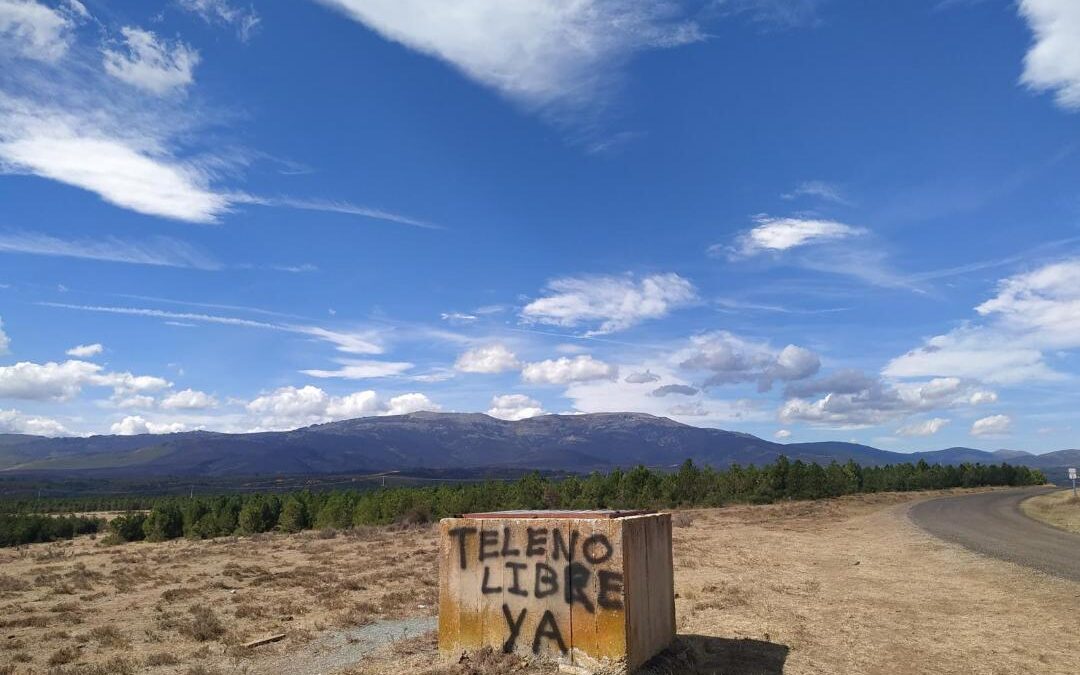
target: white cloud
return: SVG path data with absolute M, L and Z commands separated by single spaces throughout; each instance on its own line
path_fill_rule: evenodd
M 472 314 L 457 312 L 444 312 L 440 314 L 441 319 L 453 323 L 469 323 L 477 320 L 477 316 Z
M 25 232 L 0 232 L 0 252 L 75 258 L 114 262 L 212 270 L 219 270 L 223 266 L 207 254 L 182 241 L 163 236 L 154 236 L 142 241 L 128 240 L 108 236 L 92 239 L 62 239 L 41 233 Z
M 60 436 L 72 434 L 62 423 L 54 419 L 38 416 L 27 415 L 17 410 L 0 410 L 0 433 L 9 433 L 28 434 L 46 436 Z
M 111 425 L 110 430 L 112 434 L 127 436 L 143 434 L 168 434 L 186 431 L 186 425 L 177 422 L 171 423 L 159 423 L 147 420 L 140 416 L 129 416 Z
M 71 32 L 75 24 L 70 12 L 61 7 L 51 8 L 34 0 L 0 0 L 0 55 L 8 51 L 26 58 L 48 62 L 57 61 L 67 53 L 72 39 Z
M 573 358 L 566 357 L 525 364 L 522 370 L 522 379 L 526 382 L 537 384 L 565 384 L 595 380 L 617 378 L 618 370 L 616 366 L 598 360 L 588 355 L 581 355 Z
M 975 392 L 973 383 L 956 378 L 936 378 L 925 382 L 907 383 L 891 383 L 867 376 L 856 371 L 843 371 L 832 376 L 815 381 L 789 386 L 785 394 L 792 397 L 783 404 L 779 414 L 780 420 L 786 424 L 800 421 L 833 428 L 853 428 L 875 426 L 907 417 L 914 414 L 933 410 L 970 407 Z M 815 400 L 809 398 L 823 393 L 822 397 Z M 983 391 L 984 395 L 993 393 Z
M 32 400 L 68 400 L 76 396 L 87 386 L 112 388 L 116 397 L 159 390 L 169 386 L 169 382 L 161 378 L 150 376 L 139 376 L 126 372 L 106 372 L 101 365 L 79 360 L 70 360 L 62 363 L 50 362 L 42 364 L 31 362 L 20 362 L 13 365 L 0 367 L 0 398 Z
M 707 372 L 704 386 L 713 386 L 757 381 L 759 391 L 768 391 L 776 380 L 790 382 L 809 378 L 820 370 L 820 359 L 813 351 L 794 345 L 789 345 L 778 351 L 767 344 L 749 341 L 725 331 L 719 331 L 692 337 L 689 346 L 676 353 L 675 358 L 683 369 Z
M 149 395 L 120 393 L 113 396 L 108 403 L 109 406 L 122 409 L 150 409 L 155 405 L 155 401 L 154 397 Z
M 778 440 L 785 440 L 789 439 L 792 435 L 792 431 L 785 429 L 781 429 L 774 433 L 774 438 Z
M 5 355 L 10 353 L 10 348 L 11 340 L 4 330 L 2 317 L 0 319 L 0 355 Z
M 34 103 L 8 98 L 0 91 L 0 161 L 8 172 L 35 175 L 93 192 L 109 203 L 144 214 L 192 222 L 214 222 L 229 210 L 230 199 L 210 188 L 210 173 L 197 165 L 174 157 L 153 133 L 141 127 L 136 119 L 128 120 L 126 130 L 122 120 L 102 120 L 104 109 L 85 111 L 77 116 L 49 108 L 48 104 Z
M 246 9 L 238 7 L 227 0 L 178 0 L 178 4 L 185 10 L 195 13 L 208 23 L 219 23 L 233 26 L 237 32 L 238 37 L 245 42 L 253 35 L 262 21 L 251 5 Z
M 896 435 L 910 437 L 922 437 L 935 435 L 951 421 L 944 418 L 933 418 L 928 420 L 918 422 L 914 422 L 903 426 L 896 430 Z
M 786 200 L 794 200 L 804 197 L 813 197 L 832 202 L 845 205 L 849 203 L 842 191 L 838 186 L 824 181 L 816 180 L 812 181 L 805 181 L 799 184 L 791 191 L 780 196 Z
M 160 405 L 162 409 L 173 410 L 203 410 L 217 407 L 218 403 L 217 399 L 213 396 L 202 391 L 194 390 L 189 388 L 184 390 L 173 393 L 163 399 Z
M 1025 56 L 1022 82 L 1036 91 L 1053 91 L 1057 102 L 1061 107 L 1069 109 L 1080 109 L 1080 4 L 1072 0 L 1019 0 L 1019 13 L 1028 23 L 1034 35 L 1034 43 Z
M 409 393 L 393 397 L 389 400 L 385 410 L 382 414 L 389 415 L 402 415 L 422 411 L 438 411 L 441 407 L 429 399 L 426 395 L 419 393 Z
M 91 358 L 104 352 L 104 346 L 98 343 L 83 345 L 81 344 L 66 351 L 66 355 L 81 359 Z
M 976 311 L 985 321 L 981 324 L 971 324 L 929 339 L 920 347 L 892 360 L 883 372 L 890 377 L 918 377 L 934 375 L 949 375 L 1002 383 L 1061 379 L 1062 375 L 1053 370 L 1046 362 L 1045 353 L 1050 350 L 1074 350 L 1080 348 L 1080 259 L 1072 258 L 1008 278 L 1000 282 L 997 295 L 976 307 Z
M 408 393 L 393 397 L 384 402 L 373 390 L 356 392 L 343 396 L 332 396 L 320 388 L 309 385 L 301 388 L 289 386 L 280 388 L 256 398 L 246 404 L 247 411 L 256 421 L 256 430 L 283 430 L 353 418 L 378 415 L 397 415 L 424 410 L 438 410 L 439 406 L 425 395 L 418 393 Z
M 366 379 L 388 377 L 398 375 L 413 368 L 414 364 L 407 362 L 391 362 L 368 360 L 340 360 L 341 367 L 335 370 L 321 370 L 315 369 L 299 371 L 304 374 L 318 378 Z
M 179 40 L 172 42 L 159 39 L 153 32 L 130 26 L 121 28 L 127 51 L 103 49 L 105 72 L 123 82 L 137 88 L 159 96 L 184 89 L 194 82 L 194 70 L 200 60 L 199 52 Z
M 997 392 L 981 390 L 973 393 L 969 400 L 970 404 L 974 406 L 977 405 L 988 404 L 997 402 L 998 398 Z
M 1012 420 L 1009 416 L 1000 414 L 979 419 L 974 422 L 971 429 L 971 435 L 979 437 L 986 436 L 998 436 L 1008 434 L 1012 424 Z
M 525 395 L 517 394 L 510 395 L 499 395 L 492 398 L 491 407 L 486 413 L 491 416 L 502 420 L 516 421 L 538 416 L 545 413 L 540 402 Z
M 703 34 L 695 23 L 678 20 L 676 4 L 646 0 L 552 0 L 544 3 L 513 0 L 448 0 L 436 3 L 419 0 L 319 0 L 379 33 L 385 38 L 450 63 L 469 78 L 494 89 L 513 100 L 533 108 L 576 107 L 604 97 L 617 77 L 621 66 L 633 53 L 644 49 L 675 46 L 703 39 Z
M 716 253 L 727 252 L 733 255 L 745 257 L 752 256 L 765 252 L 781 252 L 808 245 L 840 240 L 849 238 L 863 234 L 866 230 L 834 221 L 796 218 L 774 218 L 766 216 L 757 216 L 755 227 L 739 236 L 734 247 L 718 245 L 711 248 L 709 252 Z
M 496 343 L 471 349 L 461 354 L 454 365 L 455 369 L 462 372 L 492 374 L 499 373 L 519 368 L 521 364 L 516 355 L 504 345 Z
M 674 310 L 692 303 L 697 297 L 695 288 L 689 281 L 674 273 L 649 275 L 639 281 L 630 276 L 596 276 L 570 277 L 553 280 L 546 287 L 547 295 L 530 303 L 523 308 L 521 316 L 526 321 L 568 327 L 587 325 L 597 326 L 588 335 L 604 334 L 626 329 L 650 319 L 662 318 Z

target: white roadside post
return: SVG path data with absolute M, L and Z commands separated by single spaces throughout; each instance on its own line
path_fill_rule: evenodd
M 1076 484 L 1077 476 L 1077 468 L 1069 468 L 1068 471 L 1069 478 L 1072 482 L 1074 497 L 1075 498 L 1077 494 Z

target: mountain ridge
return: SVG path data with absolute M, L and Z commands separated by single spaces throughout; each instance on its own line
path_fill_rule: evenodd
M 898 453 L 860 444 L 833 441 L 781 444 L 745 433 L 694 426 L 642 413 L 596 413 L 576 415 L 545 415 L 518 421 L 499 420 L 482 413 L 417 412 L 406 415 L 356 418 L 288 430 L 237 434 L 203 431 L 127 436 L 107 435 L 53 438 L 0 433 L 0 474 L 89 472 L 111 476 L 200 476 L 332 473 L 416 469 L 510 468 L 579 471 L 604 470 L 641 464 L 669 468 L 689 458 L 702 465 L 765 464 L 783 454 L 794 460 L 820 463 L 854 461 L 868 466 L 920 460 L 944 464 L 970 462 L 995 463 L 1007 461 L 1037 468 L 1058 468 L 1080 462 L 1080 450 L 1066 450 L 1039 455 L 1013 450 L 986 451 L 962 447 L 914 453 Z

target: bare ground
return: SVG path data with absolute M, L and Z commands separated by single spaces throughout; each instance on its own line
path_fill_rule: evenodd
M 1073 673 L 1080 664 L 1080 634 L 1074 628 L 1080 585 L 986 558 L 932 538 L 906 519 L 908 505 L 931 495 L 887 494 L 829 500 L 682 512 L 676 515 L 675 548 L 679 644 L 650 667 L 653 673 Z M 393 635 L 396 626 L 431 620 L 436 602 L 436 544 L 432 528 L 404 529 L 365 529 L 324 539 L 315 533 L 197 542 L 143 543 L 104 548 L 92 539 L 0 551 L 0 672 L 163 673 L 288 672 L 289 663 L 307 663 L 340 638 L 355 651 L 353 673 L 372 675 L 407 673 L 451 674 L 554 673 L 552 665 L 481 653 L 458 663 L 440 663 L 432 634 Z M 239 646 L 242 642 L 272 633 L 286 633 L 285 640 L 249 650 Z M 356 647 L 368 634 L 390 634 L 362 650 Z
M 1022 511 L 1027 515 L 1051 525 L 1071 532 L 1080 533 L 1080 499 L 1074 497 L 1072 490 L 1063 490 L 1039 496 L 1026 500 L 1021 504 Z

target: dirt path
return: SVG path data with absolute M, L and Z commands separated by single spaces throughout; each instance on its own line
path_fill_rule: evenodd
M 1062 578 L 1080 581 L 1080 534 L 1070 533 L 1035 520 L 1021 512 L 1020 503 L 1030 497 L 1053 491 L 1050 487 L 1000 492 L 995 492 L 927 501 L 913 506 L 909 514 L 914 522 L 932 534 L 980 553 L 1035 569 Z

